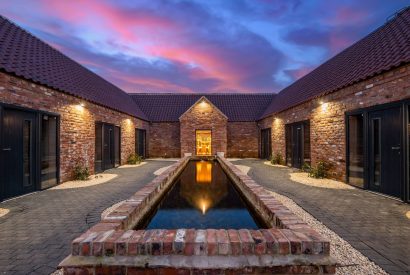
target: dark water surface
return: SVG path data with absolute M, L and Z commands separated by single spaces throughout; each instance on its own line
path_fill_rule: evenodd
M 215 161 L 190 161 L 175 183 L 161 201 L 158 207 L 147 221 L 143 228 L 150 229 L 167 229 L 188 228 L 203 229 L 207 228 L 220 229 L 239 229 L 244 228 L 251 229 L 255 229 L 263 227 L 262 223 L 248 211 L 246 204 L 222 169 L 219 163 Z

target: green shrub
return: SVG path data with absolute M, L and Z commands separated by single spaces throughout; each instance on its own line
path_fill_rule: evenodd
M 85 181 L 83 180 L 88 180 L 90 175 L 89 172 L 88 167 L 84 167 L 83 165 L 76 165 L 74 169 L 74 180 L 80 180 Z
M 284 163 L 284 161 L 282 155 L 280 153 L 276 153 L 276 154 L 271 156 L 271 164 L 276 165 L 276 164 L 281 165 L 285 164 Z
M 143 157 L 136 154 L 132 154 L 128 157 L 127 161 L 127 165 L 128 164 L 132 165 L 139 164 L 141 163 L 143 158 L 141 158 Z
M 309 163 L 305 162 L 304 162 L 301 169 L 304 173 L 305 172 L 309 173 L 311 170 L 312 169 Z
M 316 166 L 311 168 L 309 172 L 309 177 L 316 178 L 323 178 L 327 177 L 327 173 L 329 169 L 329 167 L 327 163 L 323 161 L 319 161 Z

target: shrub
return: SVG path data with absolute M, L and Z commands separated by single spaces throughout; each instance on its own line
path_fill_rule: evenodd
M 301 169 L 304 173 L 305 172 L 310 173 L 311 169 L 312 169 L 309 163 L 305 162 L 304 162 Z
M 319 161 L 315 167 L 311 167 L 310 171 L 309 172 L 309 177 L 316 178 L 323 178 L 327 177 L 327 172 L 329 169 L 329 167 L 327 163 L 323 161 Z
M 142 161 L 142 157 L 136 154 L 132 154 L 128 157 L 127 162 L 127 164 L 135 165 L 136 164 L 140 164 Z
M 271 164 L 275 164 L 273 165 L 277 164 L 282 165 L 284 164 L 284 161 L 282 155 L 280 153 L 276 153 L 276 154 L 271 156 Z
M 83 180 L 88 180 L 90 175 L 89 172 L 88 167 L 85 167 L 81 165 L 76 165 L 74 169 L 74 180 L 80 180 L 85 181 Z

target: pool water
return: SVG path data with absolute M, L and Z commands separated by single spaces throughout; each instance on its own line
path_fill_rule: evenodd
M 203 229 L 207 228 L 220 229 L 253 229 L 264 228 L 263 224 L 252 211 L 248 210 L 247 205 L 233 185 L 217 161 L 190 161 L 179 177 L 165 196 L 151 215 L 141 227 L 147 229 L 169 229 L 186 228 Z

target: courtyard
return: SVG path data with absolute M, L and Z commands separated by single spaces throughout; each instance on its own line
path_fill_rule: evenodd
M 162 160 L 147 160 L 145 165 L 133 168 L 122 168 L 112 169 L 106 172 L 118 175 L 117 177 L 105 183 L 89 187 L 49 190 L 13 199 L 0 204 L 0 208 L 10 209 L 9 213 L 0 218 L 0 233 L 2 245 L 0 249 L 0 268 L 3 274 L 48 274 L 54 272 L 59 264 L 70 252 L 70 241 L 99 221 L 103 211 L 112 205 L 127 198 L 129 194 L 135 192 L 156 176 L 173 162 Z M 358 189 L 345 188 L 345 190 L 311 186 L 292 181 L 291 174 L 299 171 L 286 167 L 274 167 L 266 165 L 263 160 L 251 159 L 233 159 L 232 163 L 241 167 L 253 178 L 265 188 L 291 199 L 311 215 L 345 240 L 366 257 L 391 274 L 408 274 L 410 260 L 407 251 L 409 240 L 410 219 L 406 215 L 410 209 L 409 205 L 393 199 Z M 343 274 L 361 274 L 353 269 L 345 269 Z M 359 265 L 352 255 L 351 266 Z

